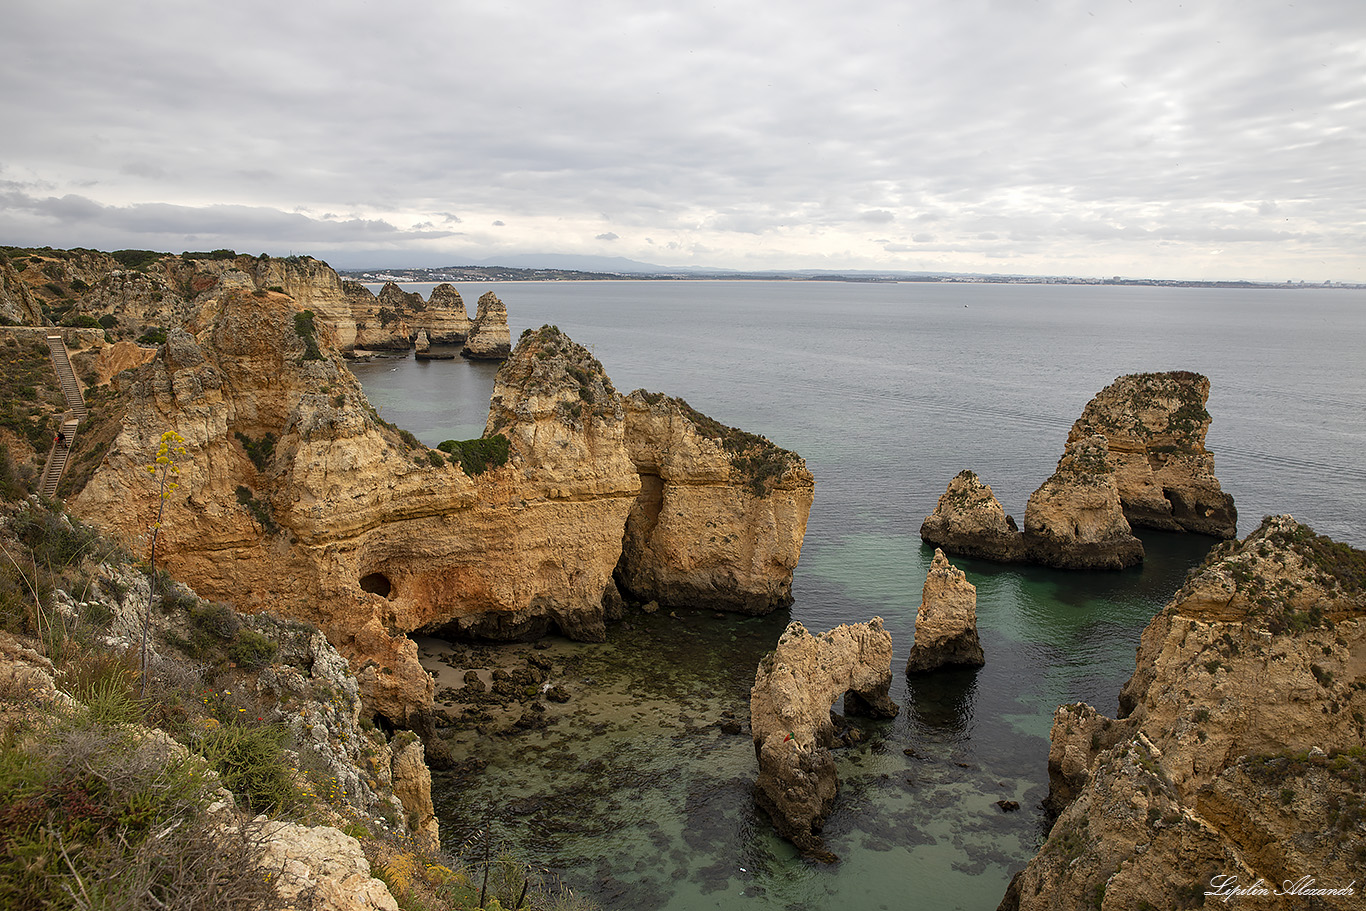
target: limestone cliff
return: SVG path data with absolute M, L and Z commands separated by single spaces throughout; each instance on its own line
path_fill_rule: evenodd
M 1017 526 L 996 498 L 990 486 L 981 481 L 972 470 L 964 470 L 951 480 L 945 493 L 939 499 L 933 514 L 925 519 L 919 531 L 923 540 L 950 553 L 1002 562 L 1017 562 L 1025 559 L 1024 543 Z
M 1092 436 L 1069 441 L 1055 473 L 1032 494 L 1027 504 L 1023 534 L 1027 551 L 1034 562 L 1061 568 L 1121 569 L 1142 562 L 1143 550 L 1141 542 L 1134 536 L 1121 508 L 1118 490 L 1104 437 Z
M 961 570 L 951 564 L 940 549 L 936 549 L 924 586 L 915 624 L 915 637 L 906 668 L 907 673 L 920 673 L 948 666 L 981 666 L 986 662 L 976 628 L 976 590 Z
M 71 504 L 80 513 L 143 551 L 158 507 L 157 478 L 146 471 L 166 430 L 185 439 L 179 487 L 166 502 L 158 544 L 158 563 L 211 597 L 254 610 L 266 609 L 315 622 L 354 665 L 369 711 L 400 725 L 431 734 L 432 684 L 407 633 L 420 629 L 499 639 L 539 636 L 552 628 L 578 639 L 604 638 L 604 595 L 616 594 L 612 576 L 623 552 L 627 518 L 641 491 L 639 470 L 628 452 L 624 403 L 595 359 L 551 326 L 527 335 L 497 377 L 485 439 L 441 453 L 379 420 L 339 356 L 331 332 L 282 293 L 238 290 L 200 299 L 186 330 L 172 329 L 154 360 L 114 378 L 125 413 L 98 470 Z M 770 500 L 756 495 L 747 509 L 713 516 L 723 539 L 788 542 L 791 547 L 748 576 L 714 582 L 715 599 L 747 604 L 770 591 L 786 592 L 806 515 L 788 517 L 789 526 L 771 527 L 786 493 L 775 487 Z
M 1214 472 L 1214 458 L 1204 445 L 1211 418 L 1206 408 L 1211 382 L 1202 375 L 1185 371 L 1172 372 L 1135 374 L 1120 377 L 1091 399 L 1070 431 L 1069 442 L 1097 434 L 1106 437 L 1125 514 L 1131 524 L 1176 531 L 1184 530 L 1228 538 L 1236 533 L 1237 515 L 1232 496 L 1222 491 Z
M 511 347 L 510 331 L 508 325 L 506 307 L 493 292 L 487 292 L 478 299 L 476 314 L 461 352 L 466 358 L 496 360 L 508 357 Z
M 1359 829 L 1366 791 L 1366 554 L 1333 542 L 1284 516 L 1269 519 L 1243 541 L 1218 546 L 1141 635 L 1135 673 L 1121 693 L 1121 720 L 1105 719 L 1087 706 L 1063 706 L 1055 719 L 1050 765 L 1051 803 L 1062 811 L 1040 853 L 1012 884 L 1002 908 L 1190 907 L 1232 877 L 1244 888 L 1261 880 L 1275 888 L 1311 876 L 1322 889 L 1359 884 Z M 1320 895 L 1316 908 L 1356 908 L 1359 896 Z
M 898 708 L 890 699 L 892 642 L 879 617 L 864 623 L 841 626 L 815 637 L 796 621 L 789 624 L 774 650 L 761 661 L 751 693 L 751 728 L 759 770 L 755 798 L 772 819 L 779 833 L 808 855 L 824 861 L 836 860 L 818 835 L 838 793 L 837 773 L 830 749 L 838 743 L 830 709 L 841 696 L 846 696 L 845 712 L 883 718 L 896 716 Z
M 801 458 L 761 437 L 719 424 L 678 399 L 638 390 L 625 397 L 625 440 L 630 458 L 640 476 L 640 494 L 628 517 L 618 579 L 624 591 L 641 602 L 654 601 L 665 607 L 714 606 L 758 615 L 792 603 L 791 582 L 814 496 L 814 480 Z

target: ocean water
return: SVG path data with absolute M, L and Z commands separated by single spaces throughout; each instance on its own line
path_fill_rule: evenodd
M 460 734 L 454 752 L 487 760 L 484 772 L 439 778 L 435 793 L 448 848 L 487 828 L 520 853 L 561 872 L 566 883 L 611 909 L 785 908 L 992 908 L 1046 833 L 1047 734 L 1055 706 L 1080 699 L 1113 714 L 1142 628 L 1214 542 L 1204 537 L 1142 532 L 1148 556 L 1144 566 L 1120 573 L 1070 573 L 954 559 L 976 586 L 985 668 L 910 679 L 902 674 L 929 558 L 917 530 L 954 473 L 973 468 L 1018 519 L 1031 492 L 1053 471 L 1072 421 L 1095 393 L 1123 373 L 1186 368 L 1211 377 L 1209 444 L 1222 486 L 1236 498 L 1243 535 L 1266 514 L 1288 512 L 1338 540 L 1366 547 L 1366 292 L 1024 285 L 749 282 L 575 282 L 458 285 L 471 310 L 479 294 L 492 289 L 506 302 L 513 334 L 551 322 L 594 351 L 620 391 L 641 387 L 678 396 L 720 421 L 757 432 L 804 456 L 818 483 L 790 610 L 763 618 L 714 617 L 710 611 L 633 618 L 598 645 L 553 640 L 545 651 L 572 700 L 547 707 L 548 727 L 505 738 Z M 828 867 L 799 858 L 753 806 L 754 755 L 748 735 L 723 735 L 715 724 L 726 710 L 746 719 L 755 665 L 792 618 L 817 631 L 882 615 L 894 638 L 894 721 L 863 724 L 866 742 L 838 753 L 842 790 L 824 836 L 841 863 Z M 354 365 L 368 395 L 384 416 L 432 444 L 481 434 L 495 367 L 464 361 L 416 362 L 409 357 Z M 428 665 L 437 670 L 441 643 L 426 643 Z M 1003 813 L 997 800 L 1019 800 L 1019 812 Z

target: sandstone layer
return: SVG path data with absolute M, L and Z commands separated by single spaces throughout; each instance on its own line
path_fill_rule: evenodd
M 951 480 L 945 493 L 940 498 L 933 514 L 925 519 L 920 530 L 922 539 L 932 545 L 954 554 L 1003 562 L 1018 562 L 1025 559 L 1024 542 L 1012 517 L 1007 514 L 990 487 L 971 470 L 963 470 Z
M 917 612 L 914 643 L 907 662 L 906 673 L 921 673 L 947 666 L 983 666 L 985 660 L 976 625 L 976 590 L 961 570 L 951 564 L 941 549 L 936 550 L 923 587 L 922 602 Z
M 1106 437 L 1125 514 L 1131 524 L 1175 531 L 1183 530 L 1227 538 L 1236 535 L 1237 515 L 1232 496 L 1222 491 L 1214 472 L 1214 458 L 1204 445 L 1211 418 L 1206 408 L 1211 384 L 1207 377 L 1188 371 L 1123 375 L 1095 396 L 1071 428 L 1069 442 L 1098 434 Z
M 1141 635 L 1135 673 L 1121 692 L 1121 719 L 1106 719 L 1086 705 L 1062 706 L 1055 718 L 1050 756 L 1051 805 L 1061 812 L 1038 856 L 1013 880 L 1002 909 L 1190 907 L 1231 880 L 1246 888 L 1261 880 L 1275 888 L 1310 876 L 1322 889 L 1360 884 L 1359 826 L 1366 795 L 1366 554 L 1332 542 L 1286 516 L 1269 518 L 1243 541 L 1218 546 Z M 1360 896 L 1314 895 L 1321 908 L 1355 908 Z
M 839 788 L 831 747 L 837 743 L 830 709 L 844 695 L 846 713 L 886 718 L 895 716 L 899 709 L 889 698 L 892 648 L 891 637 L 879 617 L 862 624 L 843 625 L 814 637 L 799 622 L 790 623 L 773 652 L 761 661 L 751 693 L 751 727 L 759 770 L 755 798 L 772 819 L 778 832 L 805 854 L 824 861 L 835 861 L 818 834 L 833 806 Z

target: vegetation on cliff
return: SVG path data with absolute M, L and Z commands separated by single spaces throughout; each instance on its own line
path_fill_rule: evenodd
M 154 612 L 155 657 L 141 673 L 136 648 L 136 617 L 149 594 L 146 575 L 127 553 L 53 507 L 32 498 L 0 503 L 0 839 L 0 905 L 18 910 L 95 908 L 258 909 L 335 906 L 325 887 L 337 857 L 299 857 L 301 833 L 327 831 L 333 839 L 359 838 L 355 855 L 404 908 L 434 911 L 503 907 L 546 909 L 587 907 L 524 863 L 478 845 L 460 857 L 414 837 L 388 759 L 417 742 L 405 731 L 391 740 L 361 719 L 354 679 L 312 626 L 265 615 L 245 616 L 164 579 Z M 350 878 L 344 891 L 357 892 L 361 882 Z

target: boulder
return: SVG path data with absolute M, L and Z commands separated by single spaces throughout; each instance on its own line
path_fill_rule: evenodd
M 774 651 L 761 660 L 751 692 L 751 730 L 759 768 L 755 799 L 773 820 L 776 829 L 806 855 L 828 862 L 836 859 L 817 835 L 833 806 L 839 785 L 831 749 L 838 741 L 830 710 L 837 699 L 847 694 L 846 713 L 859 713 L 875 717 L 894 717 L 899 709 L 890 699 L 892 642 L 879 617 L 866 622 L 841 626 L 815 637 L 798 622 L 789 623 Z
M 917 613 L 914 644 L 909 656 L 906 670 L 908 674 L 930 671 L 946 666 L 982 666 L 985 661 L 976 626 L 976 590 L 962 571 L 952 565 L 940 549 L 936 549 L 923 589 L 922 602 Z

